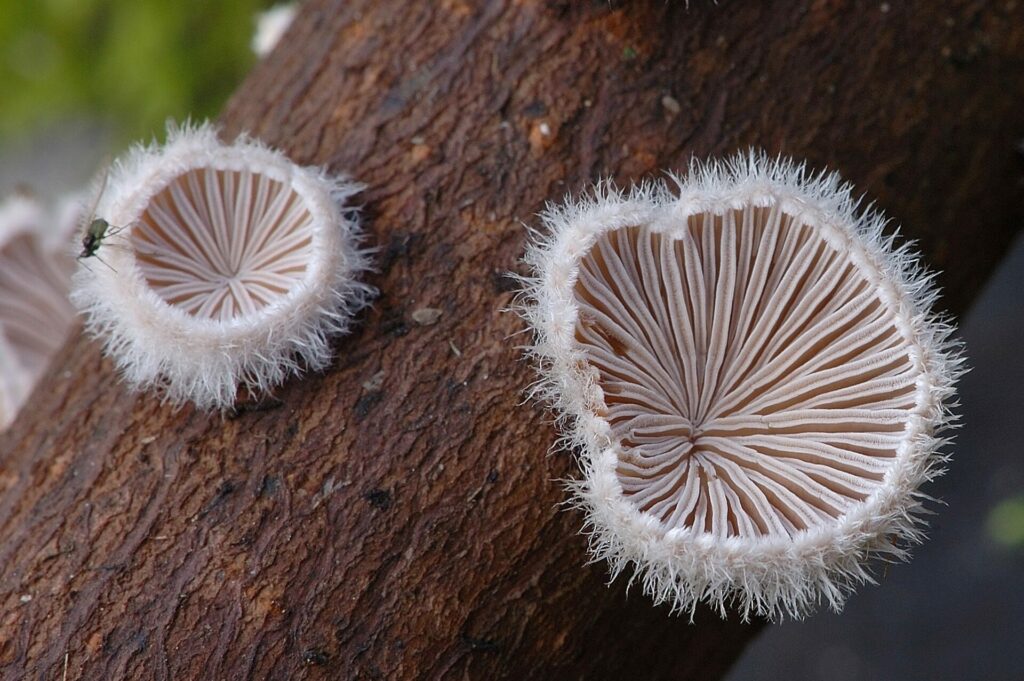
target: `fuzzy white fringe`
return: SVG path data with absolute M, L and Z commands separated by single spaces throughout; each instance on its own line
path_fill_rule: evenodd
M 529 352 L 541 377 L 530 393 L 553 406 L 561 434 L 558 446 L 578 452 L 582 478 L 569 482 L 574 504 L 583 510 L 592 558 L 609 562 L 612 580 L 623 572 L 657 603 L 668 603 L 674 611 L 693 614 L 699 602 L 707 603 L 724 617 L 730 609 L 746 619 L 754 615 L 776 620 L 805 617 L 824 602 L 837 612 L 856 585 L 874 581 L 870 559 L 907 560 L 910 546 L 924 540 L 923 503 L 933 499 L 919 490 L 923 484 L 944 472 L 946 431 L 956 423 L 955 383 L 964 370 L 962 352 L 951 321 L 932 311 L 939 292 L 908 245 L 895 247 L 895 235 L 884 235 L 885 218 L 871 207 L 861 210 L 851 188 L 835 174 L 809 172 L 804 165 L 750 151 L 724 161 L 692 162 L 687 176 L 672 176 L 672 184 L 647 182 L 627 192 L 601 182 L 590 195 L 549 206 L 542 217 L 546 230 L 535 234 L 524 259 L 531 270 L 520 297 L 520 311 L 533 330 L 535 341 Z M 823 239 L 850 256 L 877 287 L 880 299 L 893 310 L 918 372 L 916 403 L 895 459 L 876 492 L 833 523 L 805 530 L 792 537 L 719 538 L 688 528 L 667 529 L 658 519 L 639 510 L 624 495 L 615 471 L 618 458 L 608 423 L 596 413 L 604 398 L 574 338 L 577 310 L 573 292 L 581 260 L 601 233 L 642 224 L 683 225 L 690 214 L 780 203 L 785 212 L 820 228 Z
M 294 373 L 325 368 L 331 359 L 330 338 L 348 332 L 352 316 L 369 302 L 376 291 L 356 278 L 369 268 L 368 250 L 359 247 L 361 236 L 355 211 L 345 204 L 361 187 L 343 177 L 334 177 L 319 169 L 297 166 L 280 153 L 244 135 L 230 145 L 223 144 L 210 124 L 169 126 L 167 145 L 137 146 L 112 166 L 95 213 L 123 231 L 106 239 L 98 250 L 106 266 L 93 258 L 75 274 L 71 301 L 86 315 L 86 329 L 101 340 L 128 383 L 137 390 L 158 389 L 170 403 L 192 402 L 201 409 L 231 407 L 239 386 L 262 395 Z M 301 197 L 313 218 L 313 254 L 301 282 L 290 289 L 284 298 L 257 312 L 227 322 L 193 316 L 165 302 L 149 285 L 138 269 L 128 236 L 150 200 L 183 172 L 199 168 L 262 173 L 290 187 Z

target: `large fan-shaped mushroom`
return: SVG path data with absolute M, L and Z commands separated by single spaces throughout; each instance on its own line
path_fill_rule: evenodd
M 875 552 L 903 558 L 906 540 L 918 540 L 919 485 L 937 473 L 939 432 L 950 417 L 945 407 L 961 364 L 948 338 L 952 328 L 929 312 L 935 295 L 905 249 L 896 249 L 880 234 L 884 219 L 872 213 L 855 216 L 848 189 L 833 176 L 806 177 L 801 167 L 753 156 L 693 169 L 675 197 L 664 187 L 645 188 L 626 198 L 606 188 L 586 203 L 551 210 L 546 217 L 552 235 L 527 255 L 535 271 L 527 315 L 538 333 L 536 349 L 547 393 L 569 422 L 569 438 L 581 448 L 585 474 L 577 489 L 598 554 L 611 559 L 615 572 L 634 562 L 646 591 L 683 609 L 703 600 L 773 617 L 806 614 L 822 597 L 838 609 L 852 583 L 869 578 L 863 560 Z

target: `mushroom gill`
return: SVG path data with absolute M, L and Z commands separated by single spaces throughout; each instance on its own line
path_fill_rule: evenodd
M 26 232 L 16 235 L 0 248 L 0 329 L 18 356 L 20 363 L 32 376 L 37 377 L 43 372 L 53 353 L 60 348 L 75 312 L 68 298 L 73 261 L 68 253 L 47 251 L 35 234 Z
M 294 189 L 263 174 L 251 172 L 200 168 L 185 171 L 153 196 L 130 234 L 140 272 L 151 287 L 163 300 L 193 316 L 224 320 L 251 314 L 281 298 L 304 278 L 313 247 L 312 215 Z
M 603 233 L 583 259 L 574 293 L 580 309 L 575 338 L 597 372 L 618 454 L 617 474 L 627 500 L 670 527 L 687 527 L 720 536 L 789 535 L 836 519 L 874 492 L 894 459 L 914 405 L 917 374 L 896 319 L 864 272 L 822 238 L 817 230 L 775 205 L 689 215 L 681 229 L 669 236 L 642 225 Z
M 75 313 L 68 299 L 73 261 L 59 236 L 51 233 L 55 219 L 33 199 L 17 196 L 6 201 L 0 208 L 0 355 L 0 415 L 0 431 L 9 425 L 31 390 L 44 372 L 52 356 L 63 344 Z

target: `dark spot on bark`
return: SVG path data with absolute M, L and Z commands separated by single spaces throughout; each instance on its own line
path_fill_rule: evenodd
M 199 513 L 199 517 L 203 517 L 225 501 L 224 500 L 237 489 L 235 483 L 229 480 L 223 480 L 218 487 L 213 497 L 210 501 Z
M 404 336 L 409 332 L 409 328 L 405 320 L 405 310 L 401 307 L 387 307 L 382 309 L 381 315 L 380 328 L 382 333 L 398 337 Z
M 374 391 L 365 393 L 358 399 L 354 409 L 357 421 L 360 421 L 368 415 L 373 406 L 379 402 L 382 396 L 381 391 Z
M 460 636 L 460 640 L 469 647 L 472 651 L 489 652 L 499 650 L 500 646 L 496 641 L 490 639 L 474 637 L 464 634 Z
M 962 70 L 974 65 L 977 61 L 985 57 L 989 49 L 982 42 L 976 41 L 971 41 L 966 46 L 952 52 L 949 57 L 950 62 L 954 68 Z
M 256 495 L 258 497 L 266 496 L 274 493 L 279 486 L 279 479 L 269 475 L 264 475 L 257 490 Z
M 130 643 L 134 648 L 136 652 L 144 652 L 148 646 L 148 635 L 143 631 L 139 631 L 130 639 Z
M 447 378 L 445 388 L 449 397 L 453 397 L 465 387 L 462 382 Z
M 555 16 L 560 19 L 564 19 L 568 17 L 572 8 L 572 3 L 568 0 L 548 0 L 545 4 L 545 8 Z
M 302 658 L 303 664 L 314 666 L 326 666 L 330 660 L 329 656 L 326 652 L 319 648 L 309 648 L 302 652 Z
M 286 439 L 290 440 L 294 438 L 297 434 L 299 428 L 297 423 L 293 422 L 286 427 L 284 434 Z
M 486 479 L 488 483 L 494 484 L 498 482 L 499 478 L 499 473 L 496 469 L 492 469 L 488 474 Z
M 538 118 L 545 115 L 547 111 L 546 105 L 540 100 L 535 100 L 524 108 L 522 112 L 525 117 L 530 118 Z
M 514 273 L 499 269 L 493 269 L 491 275 L 491 280 L 493 288 L 496 293 L 506 293 L 518 291 L 520 287 L 519 283 L 515 278 Z
M 252 545 L 255 541 L 255 532 L 251 529 L 245 532 L 238 540 L 231 542 L 231 545 L 234 546 L 246 547 Z
M 397 233 L 391 236 L 385 249 L 380 258 L 380 272 L 387 272 L 397 260 L 408 257 L 416 248 L 423 237 L 419 234 Z
M 285 402 L 275 397 L 268 397 L 264 399 L 249 401 L 238 403 L 228 412 L 227 417 L 230 421 L 250 413 L 257 413 L 274 410 L 283 406 Z
M 193 460 L 197 458 L 198 454 L 198 450 L 201 450 L 204 440 L 203 436 L 199 435 L 194 435 L 189 437 L 185 441 L 185 454 Z
M 392 505 L 392 498 L 389 491 L 380 488 L 376 488 L 367 492 L 363 497 L 375 508 L 384 511 L 388 510 Z

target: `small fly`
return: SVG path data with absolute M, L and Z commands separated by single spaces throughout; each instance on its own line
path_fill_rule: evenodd
M 78 256 L 79 260 L 89 257 L 98 257 L 97 252 L 103 240 L 109 236 L 115 235 L 121 228 L 112 229 L 110 224 L 104 219 L 100 218 L 94 218 L 90 222 L 82 239 L 82 249 Z
M 104 240 L 117 234 L 123 230 L 126 226 L 114 227 L 106 220 L 97 216 L 95 212 L 105 190 L 109 168 L 104 173 L 102 184 L 94 202 L 88 213 L 88 223 L 81 241 L 82 248 L 77 258 L 81 260 L 91 257 L 95 257 L 109 267 L 111 267 L 98 255 L 98 251 Z

